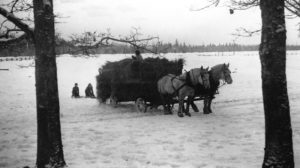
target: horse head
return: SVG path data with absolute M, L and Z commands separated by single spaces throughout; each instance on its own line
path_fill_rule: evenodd
M 226 83 L 231 84 L 233 81 L 231 77 L 231 72 L 229 68 L 229 63 L 227 64 L 223 63 L 225 64 L 219 64 L 212 67 L 210 71 L 211 72 L 210 74 L 213 80 L 216 82 L 220 80 L 222 80 Z
M 229 84 L 231 84 L 233 81 L 231 77 L 231 72 L 229 68 L 229 63 L 227 64 L 224 63 L 223 65 L 223 69 L 222 73 L 223 71 L 222 75 L 224 75 L 222 77 L 225 82 Z

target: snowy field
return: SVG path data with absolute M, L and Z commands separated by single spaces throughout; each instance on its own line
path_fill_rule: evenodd
M 254 168 L 261 167 L 263 159 L 264 137 L 264 121 L 262 99 L 259 56 L 257 52 L 233 52 L 228 53 L 203 53 L 169 54 L 163 55 L 169 59 L 183 58 L 187 60 L 184 69 L 188 70 L 202 65 L 211 66 L 221 63 L 230 63 L 230 69 L 236 73 L 232 74 L 233 84 L 221 87 L 212 106 L 214 113 L 207 115 L 192 112 L 192 117 L 179 118 L 175 115 L 163 115 L 161 110 L 153 110 L 146 113 L 136 112 L 132 102 L 122 104 L 116 108 L 98 103 L 96 99 L 85 98 L 77 99 L 71 99 L 71 90 L 75 82 L 79 83 L 80 94 L 84 96 L 84 90 L 88 83 L 92 83 L 95 92 L 96 83 L 95 78 L 98 72 L 98 68 L 108 60 L 113 61 L 132 56 L 128 54 L 110 55 L 98 55 L 94 57 L 76 57 L 64 55 L 57 58 L 62 131 L 65 159 L 69 168 L 82 168 L 87 167 L 98 168 Z M 31 65 L 32 60 L 22 61 L 10 61 L 0 62 L 0 69 L 9 69 L 9 71 L 0 71 L 0 168 L 19 168 L 26 166 L 34 167 L 36 156 L 36 123 L 34 67 L 22 68 L 22 66 Z M 300 82 L 299 78 L 300 72 L 300 51 L 290 51 L 287 57 L 287 67 L 288 89 L 290 101 L 296 168 L 300 168 Z M 200 110 L 203 106 L 203 102 L 196 102 Z

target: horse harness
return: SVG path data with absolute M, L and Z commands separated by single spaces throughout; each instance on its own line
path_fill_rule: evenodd
M 177 76 L 175 76 L 171 78 L 172 87 L 174 90 L 175 91 L 174 94 L 178 94 L 179 90 L 183 88 L 183 87 L 187 85 L 186 81 L 185 83 L 184 81 L 184 84 L 183 84 L 179 87 L 176 89 L 173 84 L 173 80 L 176 79 L 182 81 L 184 80 L 182 80 L 177 78 Z
M 174 76 L 171 78 L 172 86 L 175 91 L 175 93 L 178 93 L 180 89 L 181 89 L 185 86 L 188 86 L 194 88 L 194 86 L 191 79 L 191 75 L 195 76 L 194 75 L 193 72 L 189 71 L 187 72 L 185 73 L 187 73 L 186 78 L 184 81 L 185 81 L 183 85 L 182 85 L 178 88 L 176 89 L 173 84 L 173 80 L 175 79 L 183 81 L 183 80 L 177 78 L 177 76 Z M 201 76 L 202 80 L 203 80 L 202 74 Z
M 188 71 L 186 77 L 184 84 L 180 86 L 180 87 L 176 89 L 173 84 L 173 80 L 175 79 L 183 81 L 183 80 L 177 78 L 177 76 L 175 76 L 171 78 L 172 86 L 175 91 L 176 95 L 178 93 L 180 89 L 181 89 L 185 86 L 189 86 L 193 88 L 194 87 L 191 80 L 190 73 L 192 72 Z

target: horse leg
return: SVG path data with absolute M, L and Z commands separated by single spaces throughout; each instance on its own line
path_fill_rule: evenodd
M 179 97 L 179 102 L 178 115 L 180 117 L 184 117 L 182 110 L 183 106 L 182 108 L 184 101 L 184 100 L 180 98 Z
M 192 116 L 191 115 L 189 111 L 189 107 L 191 103 L 191 102 L 193 99 L 193 97 L 189 96 L 188 97 L 187 102 L 187 106 L 185 110 L 185 114 L 188 116 Z
M 186 105 L 186 106 L 185 110 L 184 108 L 185 112 L 189 113 L 189 110 L 191 102 L 190 97 L 188 97 Z
M 212 95 L 210 98 L 209 96 L 208 103 L 208 112 L 211 113 L 212 113 L 211 106 L 212 101 L 213 97 Z
M 194 97 L 192 97 L 190 101 L 191 107 L 193 108 L 194 112 L 199 112 L 199 110 L 195 104 L 194 101 Z
M 166 109 L 165 113 L 166 115 L 171 114 L 172 114 L 171 107 L 171 105 L 170 96 L 168 95 L 165 96 L 166 104 Z
M 165 96 L 162 94 L 160 94 L 161 99 L 163 108 L 164 110 L 164 114 L 166 114 L 167 110 L 167 106 Z
M 170 104 L 170 112 L 173 113 L 172 111 L 173 111 L 173 108 L 174 108 L 174 102 L 173 102 Z M 173 101 L 173 100 L 172 100 Z
M 209 98 L 205 98 L 204 101 L 203 113 L 205 114 L 209 114 L 210 113 L 208 109 L 208 103 L 209 99 L 208 101 Z
M 169 114 L 173 114 L 172 110 L 174 105 L 173 101 L 172 96 L 169 96 L 168 99 L 168 108 Z
M 185 112 L 186 110 L 186 106 L 183 99 L 182 110 L 182 112 Z

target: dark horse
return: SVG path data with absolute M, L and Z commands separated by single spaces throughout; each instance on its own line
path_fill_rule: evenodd
M 185 97 L 188 97 L 188 101 L 189 100 L 195 96 L 195 90 L 193 86 L 191 86 L 187 80 L 187 73 L 185 73 L 179 76 L 176 76 L 172 74 L 167 75 L 158 80 L 157 84 L 158 90 L 160 94 L 162 99 L 165 112 L 165 114 L 172 114 L 171 109 L 171 104 L 173 104 L 173 97 L 177 96 L 178 98 L 179 105 L 178 114 L 179 117 L 183 117 L 183 111 L 184 111 L 186 115 L 191 116 L 190 115 L 189 111 L 185 110 L 184 109 L 184 101 Z M 204 70 L 202 66 L 201 68 L 192 69 L 194 73 L 193 78 L 194 78 L 192 81 L 193 83 L 202 85 L 204 89 L 209 89 L 210 85 L 209 80 L 208 68 Z
M 223 63 L 225 64 L 220 64 L 213 66 L 209 72 L 209 74 L 210 88 L 208 89 L 204 88 L 202 85 L 198 85 L 195 87 L 195 96 L 203 96 L 204 98 L 204 106 L 203 110 L 204 114 L 207 114 L 212 113 L 211 106 L 212 100 L 217 92 L 218 88 L 220 84 L 220 80 L 228 84 L 231 84 L 233 81 L 231 77 L 231 72 L 229 68 L 229 63 L 227 64 Z M 199 111 L 197 107 L 193 102 L 194 98 L 191 99 L 191 100 L 187 102 L 187 110 L 188 112 L 189 108 L 190 103 L 192 107 L 195 112 L 197 112 Z

